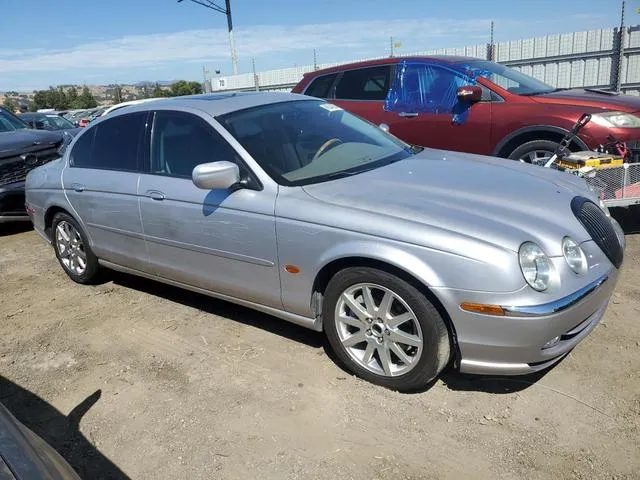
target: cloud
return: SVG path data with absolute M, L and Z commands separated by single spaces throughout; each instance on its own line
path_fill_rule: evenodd
M 223 29 L 208 29 L 146 35 L 133 35 L 111 40 L 85 43 L 64 49 L 26 49 L 0 50 L 0 70 L 6 75 L 23 74 L 29 72 L 49 72 L 69 70 L 107 70 L 167 65 L 184 62 L 203 61 L 217 61 L 229 58 L 229 48 L 227 32 Z M 335 22 L 324 24 L 310 24 L 295 26 L 271 25 L 253 26 L 236 32 L 236 47 L 241 58 L 258 57 L 263 55 L 316 49 L 327 50 L 350 49 L 369 50 L 383 55 L 390 36 L 429 48 L 434 40 L 447 38 L 456 43 L 465 38 L 475 41 L 488 33 L 489 20 L 476 20 L 464 21 L 448 19 L 424 18 L 422 19 Z
M 40 87 L 92 78 L 111 81 L 115 79 L 134 81 L 147 78 L 146 72 L 158 72 L 162 75 L 172 76 L 197 73 L 194 64 L 227 65 L 230 59 L 227 29 L 219 28 L 140 35 L 129 35 L 113 39 L 94 38 L 65 48 L 0 48 L 0 69 L 3 79 L 2 88 L 21 89 L 41 82 Z M 346 61 L 381 56 L 388 54 L 389 36 L 402 43 L 401 53 L 421 52 L 447 47 L 460 47 L 488 42 L 489 38 L 490 19 L 461 19 L 424 17 L 392 20 L 371 20 L 332 22 L 323 24 L 283 25 L 261 25 L 247 26 L 236 30 L 236 45 L 241 64 L 246 70 L 250 57 L 255 57 L 259 69 L 266 67 L 278 68 L 312 63 L 312 49 L 317 49 L 319 61 L 324 62 Z M 498 18 L 495 22 L 499 40 L 541 35 L 567 31 L 566 22 L 562 19 Z M 601 21 L 592 15 L 575 12 L 574 17 L 583 19 L 580 23 L 584 29 L 599 25 Z M 74 40 L 67 35 L 67 43 Z

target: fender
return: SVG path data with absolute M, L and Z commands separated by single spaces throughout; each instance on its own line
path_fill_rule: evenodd
M 350 258 L 360 258 L 373 260 L 390 265 L 410 275 L 427 287 L 439 286 L 443 285 L 441 278 L 424 260 L 401 248 L 371 240 L 357 240 L 336 245 L 323 253 L 316 264 L 315 271 L 319 272 L 329 264 L 335 261 Z
M 500 151 L 510 142 L 517 137 L 524 134 L 535 132 L 542 132 L 559 134 L 564 137 L 570 131 L 560 127 L 549 125 L 533 125 L 520 128 L 506 135 L 495 147 L 491 154 L 493 156 L 499 156 Z M 589 150 L 589 147 L 577 136 L 573 141 L 578 147 L 581 150 Z

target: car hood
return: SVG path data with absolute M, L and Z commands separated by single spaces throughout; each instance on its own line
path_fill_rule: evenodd
M 570 174 L 509 160 L 454 152 L 426 149 L 422 152 L 408 159 L 366 172 L 337 180 L 304 186 L 305 192 L 318 200 L 343 207 L 401 219 L 422 227 L 444 230 L 474 238 L 517 252 L 522 242 L 530 240 L 538 242 L 550 256 L 561 256 L 561 238 L 568 234 L 580 243 L 590 239 L 587 233 L 572 213 L 570 203 L 573 197 L 580 195 L 594 198 L 585 181 Z M 425 246 L 444 247 L 428 244 L 429 237 L 425 236 Z M 392 231 L 388 237 L 395 237 Z
M 29 129 L 22 129 L 9 132 L 4 132 L 0 133 L 0 158 L 10 156 L 14 156 L 23 152 L 35 151 L 48 148 L 62 142 L 62 134 L 57 132 Z
M 640 97 L 620 94 L 613 94 L 609 92 L 603 91 L 579 89 L 572 89 L 568 90 L 561 90 L 549 93 L 528 97 L 539 103 L 552 103 L 556 104 L 560 103 L 573 105 L 584 106 L 600 109 L 618 110 L 628 112 L 635 112 L 640 111 Z

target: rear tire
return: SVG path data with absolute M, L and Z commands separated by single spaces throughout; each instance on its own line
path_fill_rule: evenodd
M 424 389 L 434 380 L 448 363 L 451 349 L 448 329 L 439 312 L 423 293 L 409 283 L 385 271 L 366 267 L 351 267 L 338 272 L 330 281 L 325 292 L 323 304 L 323 324 L 329 342 L 339 361 L 347 370 L 368 381 L 397 391 L 412 391 Z
M 66 213 L 60 212 L 53 217 L 51 232 L 51 239 L 57 259 L 65 272 L 74 282 L 82 284 L 91 284 L 95 283 L 99 276 L 100 268 L 97 258 L 90 248 L 89 242 L 87 237 L 83 230 L 75 219 Z
M 549 158 L 558 147 L 560 143 L 548 140 L 532 140 L 521 145 L 511 152 L 508 158 L 510 159 L 523 161 L 525 163 L 535 164 L 535 159 Z

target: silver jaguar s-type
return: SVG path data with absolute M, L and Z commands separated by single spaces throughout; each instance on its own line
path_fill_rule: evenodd
M 411 147 L 373 125 L 323 101 L 293 94 L 253 93 L 180 97 L 129 107 L 93 123 L 76 137 L 61 159 L 31 171 L 26 182 L 27 209 L 38 232 L 51 243 L 63 269 L 77 283 L 92 283 L 103 267 L 139 275 L 244 305 L 325 333 L 339 360 L 352 372 L 372 382 L 402 391 L 424 388 L 450 362 L 461 371 L 482 374 L 524 374 L 546 368 L 562 358 L 595 328 L 605 311 L 623 260 L 624 236 L 583 180 L 565 173 L 500 159 Z

